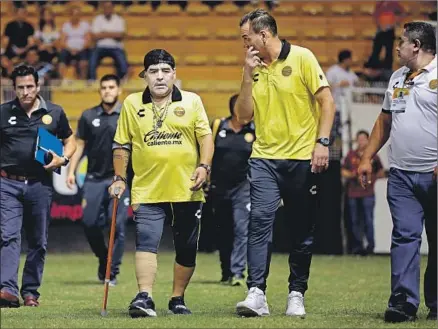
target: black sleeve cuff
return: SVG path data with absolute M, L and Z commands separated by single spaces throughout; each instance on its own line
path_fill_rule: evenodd
M 387 114 L 391 114 L 391 111 L 390 110 L 382 109 L 382 112 Z

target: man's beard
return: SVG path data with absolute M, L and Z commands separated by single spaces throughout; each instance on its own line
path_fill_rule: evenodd
M 115 97 L 114 101 L 112 102 L 108 102 L 102 101 L 103 104 L 107 106 L 112 107 L 118 102 L 118 97 Z

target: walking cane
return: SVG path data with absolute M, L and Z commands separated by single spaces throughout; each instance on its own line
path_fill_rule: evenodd
M 105 277 L 104 286 L 104 293 L 103 304 L 101 312 L 101 316 L 106 316 L 108 313 L 106 309 L 107 308 L 108 292 L 110 279 L 112 259 L 114 243 L 116 226 L 117 209 L 119 200 L 118 196 L 121 188 L 115 188 L 114 192 L 116 196 L 113 201 L 113 205 L 111 222 L 110 231 L 109 243 L 108 247 L 107 262 Z

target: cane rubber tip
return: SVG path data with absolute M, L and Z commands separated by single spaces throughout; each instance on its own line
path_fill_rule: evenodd
M 105 317 L 106 315 L 107 317 L 108 313 L 106 310 L 102 310 L 101 312 L 101 316 Z

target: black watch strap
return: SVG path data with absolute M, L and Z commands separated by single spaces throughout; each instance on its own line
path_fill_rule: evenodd
M 210 175 L 211 170 L 211 166 L 202 163 L 198 165 L 198 167 L 202 167 L 202 168 L 206 169 L 208 175 L 209 173 Z
M 127 183 L 127 179 L 119 175 L 115 175 L 113 179 L 113 182 L 119 181 L 123 181 L 126 185 Z

